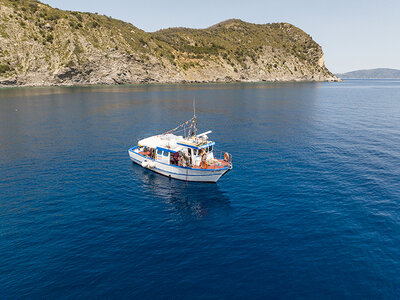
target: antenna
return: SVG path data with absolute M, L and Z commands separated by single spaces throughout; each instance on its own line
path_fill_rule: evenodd
M 197 125 L 196 118 L 195 103 L 195 98 L 193 98 L 193 107 L 194 113 L 192 125 L 193 125 L 193 131 L 195 137 L 197 133 Z

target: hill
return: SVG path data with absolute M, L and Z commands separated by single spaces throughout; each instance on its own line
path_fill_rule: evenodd
M 171 28 L 151 33 L 145 32 L 131 24 L 102 15 L 87 13 L 58 10 L 37 1 L 19 0 L 0 0 L 0 85 L 30 85 L 34 86 L 49 85 L 116 84 L 160 82 L 189 82 L 301 80 L 306 81 L 331 81 L 337 78 L 325 67 L 322 49 L 310 36 L 295 26 L 285 23 L 277 23 L 260 25 L 248 23 L 234 19 L 226 21 L 205 29 Z
M 335 75 L 343 79 L 395 79 L 399 78 L 400 80 L 400 70 L 395 69 L 383 68 L 375 68 L 377 69 L 372 69 L 360 70 L 339 74 Z

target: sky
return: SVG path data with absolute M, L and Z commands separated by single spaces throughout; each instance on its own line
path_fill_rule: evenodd
M 348 0 L 320 1 L 310 0 L 232 0 L 228 1 L 216 0 L 187 1 L 177 0 L 143 0 L 139 1 L 133 0 L 43 0 L 41 1 L 59 9 L 73 10 L 85 12 L 96 12 L 131 23 L 135 26 L 146 31 L 151 32 L 164 28 L 175 27 L 205 28 L 227 19 L 236 18 L 253 23 L 262 24 L 276 22 L 285 22 L 293 24 L 311 35 L 314 40 L 321 45 L 324 52 L 326 65 L 331 72 L 339 73 L 361 69 L 379 68 L 379 67 L 400 69 L 400 0 Z

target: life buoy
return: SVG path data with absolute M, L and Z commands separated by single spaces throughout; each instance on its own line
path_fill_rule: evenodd
M 208 163 L 205 161 L 201 161 L 200 166 L 202 169 L 206 169 L 208 167 Z
M 229 153 L 225 152 L 224 156 L 224 160 L 227 162 L 231 161 L 230 160 L 230 156 Z

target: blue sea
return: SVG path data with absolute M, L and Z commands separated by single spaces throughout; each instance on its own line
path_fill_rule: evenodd
M 60 299 L 125 298 L 148 299 L 298 299 L 400 299 L 400 80 L 348 80 L 340 83 L 255 83 L 30 88 L 0 89 L 0 299 Z M 233 169 L 214 184 L 177 181 L 154 173 L 131 162 L 127 152 L 140 138 L 164 132 L 193 116 L 193 98 L 196 102 L 199 132 L 213 130 L 210 138 L 216 142 L 216 150 L 231 152 L 233 159 Z

